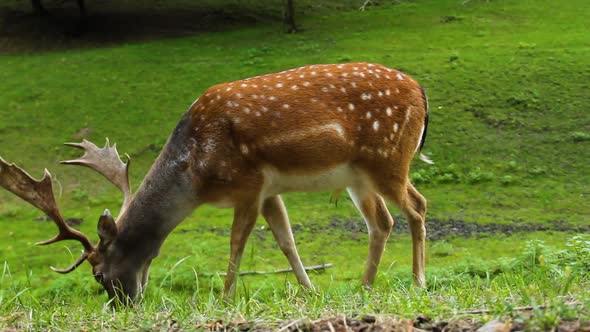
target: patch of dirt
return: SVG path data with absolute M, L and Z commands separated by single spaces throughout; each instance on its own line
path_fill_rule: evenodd
M 516 222 L 508 224 L 480 224 L 458 220 L 440 220 L 428 218 L 426 225 L 426 234 L 429 241 L 442 240 L 451 237 L 475 237 L 480 238 L 499 234 L 510 235 L 523 232 L 546 231 L 573 232 L 590 232 L 590 225 L 574 226 L 562 221 L 556 221 L 545 224 L 537 224 Z M 332 217 L 327 224 L 308 224 L 292 223 L 293 233 L 309 232 L 313 234 L 320 234 L 333 233 L 348 237 L 353 240 L 361 240 L 367 233 L 367 228 L 364 220 L 359 217 Z M 181 229 L 177 231 L 181 233 L 194 232 L 210 232 L 222 236 L 230 236 L 230 227 L 200 227 L 196 224 L 194 229 Z M 410 233 L 408 224 L 402 217 L 396 216 L 393 233 L 403 234 Z M 270 231 L 266 224 L 260 224 L 265 227 L 257 227 L 253 232 L 253 236 L 263 240 Z
M 487 236 L 491 234 L 502 234 L 509 235 L 521 232 L 548 231 L 573 232 L 590 232 L 590 225 L 578 226 L 573 226 L 561 221 L 556 221 L 546 224 L 517 223 L 503 224 L 480 224 L 456 220 L 440 220 L 428 218 L 426 224 L 427 239 L 431 241 L 439 240 L 454 236 L 467 237 L 480 237 Z M 353 233 L 367 233 L 367 229 L 364 221 L 360 218 L 340 218 L 336 217 L 331 219 L 327 227 L 322 227 L 325 229 L 334 229 L 338 228 L 347 230 Z M 403 218 L 398 216 L 393 218 L 397 221 L 394 226 L 393 233 L 410 233 L 409 225 Z M 293 226 L 294 230 L 299 227 Z
M 89 9 L 85 24 L 81 24 L 79 13 L 75 1 L 44 1 L 49 13 L 48 15 L 35 15 L 26 0 L 14 6 L 0 5 L 0 54 L 25 54 L 35 52 L 42 52 L 101 47 L 158 39 L 179 37 L 198 34 L 204 32 L 225 31 L 255 25 L 263 21 L 280 21 L 280 15 L 275 15 L 269 12 L 259 12 L 245 4 L 231 4 L 215 7 L 198 7 L 198 2 L 191 6 L 181 6 L 153 7 L 137 4 L 127 7 L 116 0 L 107 0 L 93 3 Z
M 499 332 L 520 331 L 536 329 L 520 321 L 495 319 L 483 324 L 475 319 L 470 318 L 458 319 L 447 321 L 437 321 L 425 316 L 419 316 L 414 319 L 403 319 L 388 315 L 366 315 L 354 318 L 347 317 L 342 315 L 334 317 L 328 317 L 315 320 L 304 318 L 279 322 L 257 322 L 239 321 L 227 323 L 221 320 L 213 320 L 206 322 L 199 322 L 193 327 L 186 327 L 187 330 L 214 331 L 251 331 L 262 332 L 271 331 L 294 332 L 298 331 L 305 332 L 318 332 L 322 331 L 339 332 L 353 332 L 388 331 L 403 332 L 407 331 L 452 332 L 468 332 L 472 331 L 485 332 Z M 582 322 L 578 320 L 560 321 L 554 331 L 567 332 L 590 332 L 590 322 Z M 186 330 L 174 320 L 154 326 L 155 330 L 173 332 Z

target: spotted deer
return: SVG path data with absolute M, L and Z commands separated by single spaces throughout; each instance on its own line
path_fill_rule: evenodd
M 124 202 L 116 220 L 106 209 L 98 221 L 99 244 L 93 245 L 87 236 L 65 224 L 54 200 L 49 172 L 40 181 L 34 180 L 25 171 L 0 159 L 0 184 L 44 212 L 56 222 L 60 234 L 41 245 L 72 239 L 81 241 L 85 253 L 70 267 L 56 272 L 69 273 L 86 260 L 91 264 L 94 278 L 104 286 L 110 297 L 128 301 L 137 298 L 146 287 L 150 265 L 169 233 L 195 208 L 204 204 L 234 209 L 230 246 L 230 255 L 224 289 L 225 296 L 232 296 L 245 244 L 260 213 L 265 218 L 280 248 L 288 260 L 299 283 L 306 288 L 313 287 L 298 253 L 281 193 L 297 191 L 339 191 L 345 188 L 366 222 L 369 234 L 369 251 L 362 283 L 368 286 L 373 284 L 382 255 L 394 222 L 386 206 L 386 200 L 398 207 L 409 221 L 413 243 L 413 277 L 416 285 L 425 287 L 424 249 L 426 201 L 408 179 L 411 161 L 424 145 L 428 120 L 428 106 L 425 93 L 415 80 L 403 73 L 380 65 L 367 63 L 350 63 L 330 65 L 313 65 L 213 86 L 192 104 L 175 128 L 157 159 L 135 194 L 131 192 L 128 177 L 128 165 L 122 162 L 115 147 L 108 144 L 102 149 L 87 141 L 68 144 L 86 151 L 81 158 L 63 163 L 87 166 L 99 172 L 124 192 Z M 431 161 L 419 153 L 421 160 Z

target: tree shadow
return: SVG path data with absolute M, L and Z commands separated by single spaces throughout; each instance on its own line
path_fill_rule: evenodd
M 116 8 L 112 6 L 102 6 L 103 2 L 99 2 L 89 9 L 86 21 L 82 25 L 77 7 L 66 3 L 61 7 L 49 8 L 49 15 L 42 16 L 34 14 L 30 8 L 0 8 L 0 54 L 20 54 L 103 47 L 166 38 L 188 36 L 206 32 L 225 31 L 254 26 L 258 24 L 275 24 L 281 30 L 280 14 L 232 5 L 221 7 L 199 7 L 185 8 L 181 6 L 161 8 Z

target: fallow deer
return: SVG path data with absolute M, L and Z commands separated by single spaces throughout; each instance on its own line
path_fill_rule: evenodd
M 409 221 L 413 244 L 413 276 L 415 285 L 425 286 L 424 249 L 426 201 L 409 181 L 410 162 L 425 142 L 428 119 L 428 106 L 425 93 L 415 80 L 403 73 L 377 64 L 351 63 L 331 65 L 313 65 L 213 86 L 193 103 L 177 125 L 151 169 L 133 196 L 128 181 L 128 165 L 122 162 L 115 147 L 108 144 L 102 149 L 87 141 L 68 144 L 86 150 L 81 158 L 63 163 L 88 166 L 101 173 L 124 192 L 124 202 L 116 222 L 107 209 L 98 220 L 98 233 L 100 240 L 96 246 L 83 234 L 65 224 L 53 197 L 50 174 L 46 171 L 43 179 L 37 182 L 21 169 L 0 159 L 0 184 L 44 212 L 55 221 L 60 234 L 40 245 L 74 238 L 83 244 L 85 253 L 69 268 L 55 272 L 70 273 L 86 259 L 92 265 L 94 278 L 104 286 L 110 298 L 135 299 L 146 287 L 150 265 L 169 233 L 195 208 L 204 204 L 234 208 L 229 263 L 224 289 L 224 295 L 232 295 L 245 244 L 259 215 L 263 215 L 301 285 L 310 289 L 312 285 L 298 254 L 281 193 L 296 191 L 338 191 L 346 188 L 352 200 L 364 218 L 368 227 L 370 246 L 362 283 L 368 286 L 373 284 L 380 261 L 394 222 L 385 204 L 385 199 L 398 207 Z M 420 158 L 426 162 L 431 161 L 420 153 Z

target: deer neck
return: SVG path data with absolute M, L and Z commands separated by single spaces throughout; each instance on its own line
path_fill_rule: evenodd
M 179 142 L 181 136 L 187 137 L 182 132 L 182 125 L 184 121 L 181 121 L 167 143 L 162 152 L 150 170 L 127 207 L 117 222 L 119 232 L 118 241 L 124 247 L 126 253 L 136 252 L 138 256 L 157 256 L 159 249 L 167 236 L 184 218 L 194 210 L 198 203 L 193 184 L 194 173 L 189 171 L 188 163 L 191 147 L 187 142 Z

